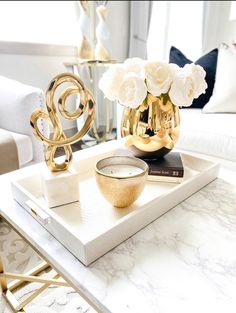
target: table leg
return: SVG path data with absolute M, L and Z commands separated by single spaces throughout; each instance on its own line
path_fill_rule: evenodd
M 69 287 L 69 285 L 66 281 L 58 280 L 61 275 L 57 274 L 52 278 L 47 278 L 35 276 L 44 270 L 49 267 L 48 263 L 44 261 L 43 262 L 26 273 L 22 275 L 23 274 L 10 273 L 5 271 L 3 261 L 0 253 L 0 286 L 2 290 L 2 293 L 5 298 L 7 302 L 13 310 L 15 312 L 19 312 L 24 313 L 24 307 L 51 285 L 65 286 Z M 14 297 L 13 291 L 20 286 L 26 282 L 39 282 L 43 284 L 40 288 L 28 297 L 21 303 Z M 7 278 L 16 279 L 13 281 L 7 284 Z
M 0 285 L 3 293 L 4 292 L 7 290 L 7 282 L 5 277 L 4 276 L 0 276 Z M 4 268 L 1 253 L 0 256 L 0 274 L 4 274 Z
M 25 312 L 23 308 L 22 309 L 22 304 L 27 304 L 31 301 L 43 291 L 46 289 L 46 285 L 60 285 L 67 286 L 72 288 L 98 313 L 103 313 L 84 293 L 84 292 L 66 280 L 62 273 L 61 273 L 53 266 L 46 260 L 44 260 L 42 263 L 23 275 L 11 273 L 7 273 L 3 271 L 3 266 L 1 267 L 2 262 L 0 262 L 0 284 L 2 284 L 4 290 L 3 294 L 10 305 L 15 312 Z M 23 301 L 26 303 L 19 303 L 15 298 L 12 292 L 19 286 L 27 281 L 34 281 L 39 282 L 40 279 L 43 284 L 33 295 Z M 35 277 L 35 281 L 32 277 L 32 275 L 36 275 L 38 274 L 48 267 L 50 267 L 55 270 L 58 274 L 54 278 L 50 279 L 41 279 L 39 277 Z M 26 241 L 37 254 L 39 254 L 42 259 L 45 259 L 44 256 L 26 239 L 4 218 L 3 219 L 20 237 Z M 9 277 L 17 279 L 7 284 L 6 279 L 5 274 Z M 59 280 L 56 282 L 54 281 L 60 277 L 64 279 L 64 281 Z

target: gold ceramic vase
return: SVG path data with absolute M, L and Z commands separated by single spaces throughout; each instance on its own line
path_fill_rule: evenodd
M 172 150 L 179 137 L 180 120 L 179 113 L 179 108 L 171 102 L 168 96 L 158 98 L 149 94 L 147 98 L 137 109 L 126 108 L 124 109 L 121 123 L 121 136 L 126 137 L 127 135 L 126 146 L 132 151 L 135 156 L 143 158 L 152 159 L 162 157 Z

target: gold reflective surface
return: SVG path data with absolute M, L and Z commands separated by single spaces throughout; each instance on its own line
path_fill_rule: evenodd
M 52 172 L 55 172 L 67 170 L 72 161 L 72 149 L 70 145 L 80 140 L 87 132 L 92 124 L 95 112 L 95 101 L 90 91 L 85 86 L 78 76 L 70 73 L 64 73 L 56 76 L 50 83 L 46 95 L 46 105 L 47 111 L 42 109 L 37 109 L 32 113 L 30 122 L 33 132 L 38 139 L 48 146 L 45 155 L 45 160 L 48 167 Z M 58 111 L 66 119 L 70 120 L 74 120 L 80 117 L 85 111 L 87 108 L 87 117 L 81 130 L 72 136 L 67 138 L 64 132 L 58 115 Z M 45 119 L 53 126 L 53 138 L 51 139 L 44 136 L 39 129 L 37 124 L 40 119 Z M 75 112 L 69 112 L 66 108 L 66 99 L 73 94 L 80 94 L 80 103 Z M 58 110 L 54 102 L 55 93 L 58 87 L 64 83 L 70 83 L 74 85 L 66 88 L 59 97 L 57 105 L 58 106 Z M 55 160 L 55 153 L 58 147 L 63 147 L 65 154 L 65 162 L 58 164 Z
M 146 103 L 143 103 L 138 109 L 125 108 L 123 114 L 121 124 L 121 133 L 122 137 L 127 137 L 126 146 L 133 151 L 136 156 L 148 158 L 154 158 L 163 156 L 172 150 L 179 137 L 180 123 L 179 108 L 171 103 L 169 100 L 161 99 L 155 97 L 149 94 Z
M 124 156 L 114 156 L 105 158 L 97 162 L 95 166 L 95 173 L 96 181 L 100 191 L 106 200 L 116 207 L 121 208 L 127 207 L 131 205 L 135 201 L 136 201 L 141 194 L 145 186 L 147 176 L 148 172 L 148 167 L 147 163 L 139 159 L 134 157 Z M 140 169 L 140 173 L 129 176 L 118 177 L 115 175 L 110 174 L 106 174 L 101 170 L 105 167 L 113 165 L 120 165 L 125 168 L 125 167 L 130 165 Z

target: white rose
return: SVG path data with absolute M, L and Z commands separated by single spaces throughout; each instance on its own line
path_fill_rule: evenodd
M 139 77 L 144 79 L 145 77 L 143 66 L 144 66 L 144 61 L 140 58 L 136 57 L 134 58 L 130 58 L 125 60 L 124 65 L 125 71 L 126 69 L 127 74 L 129 73 L 133 73 L 137 75 Z
M 99 87 L 103 92 L 106 98 L 107 98 L 112 101 L 117 100 L 118 96 L 117 96 L 125 74 L 125 70 L 123 66 L 116 64 L 111 66 L 110 66 L 108 70 L 103 74 L 99 81 Z
M 169 90 L 172 80 L 172 74 L 168 64 L 159 62 L 147 62 L 144 67 L 144 70 L 146 79 L 147 89 L 152 95 L 157 96 L 162 95 L 160 94 L 165 93 Z
M 118 97 L 118 101 L 125 106 L 132 108 L 136 108 L 143 103 L 143 102 L 147 95 L 147 89 L 144 80 L 134 74 L 129 74 L 124 77 L 124 78 L 119 90 Z
M 194 94 L 194 98 L 198 98 L 203 92 L 204 94 L 207 87 L 207 84 L 205 80 L 206 73 L 204 69 L 200 66 L 193 63 L 189 64 L 186 64 L 183 69 L 187 71 L 190 74 L 188 75 L 192 75 L 194 81 L 195 87 Z
M 185 75 L 188 74 L 184 71 L 178 71 L 180 72 L 176 72 L 176 74 L 171 86 L 169 93 L 170 98 L 173 104 L 177 105 L 178 106 L 191 106 L 192 103 L 194 98 L 195 86 L 193 77 L 190 75 Z
M 174 77 L 177 73 L 178 74 L 179 71 L 181 71 L 181 69 L 178 65 L 173 63 L 169 63 L 169 68 L 171 72 L 172 75 L 172 79 L 174 79 Z

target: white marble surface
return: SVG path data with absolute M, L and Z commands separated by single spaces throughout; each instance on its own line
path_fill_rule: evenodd
M 44 196 L 48 205 L 50 208 L 66 204 L 73 202 L 79 201 L 79 178 L 78 174 L 74 168 L 72 167 L 65 171 L 61 172 L 50 172 L 48 168 L 45 167 L 45 170 L 41 172 L 41 180 Z
M 40 252 L 44 254 L 65 277 L 76 286 L 82 289 L 85 294 L 101 308 L 102 312 L 123 313 L 170 313 L 174 312 L 189 313 L 221 312 L 235 313 L 236 303 L 236 186 L 228 183 L 220 178 L 216 180 L 192 196 L 108 253 L 88 267 L 84 266 L 32 218 L 28 213 L 12 200 L 10 188 L 6 181 L 7 176 L 1 178 L 1 200 L 0 204 L 1 214 L 32 243 Z M 231 178 L 235 176 L 235 172 L 231 172 Z

